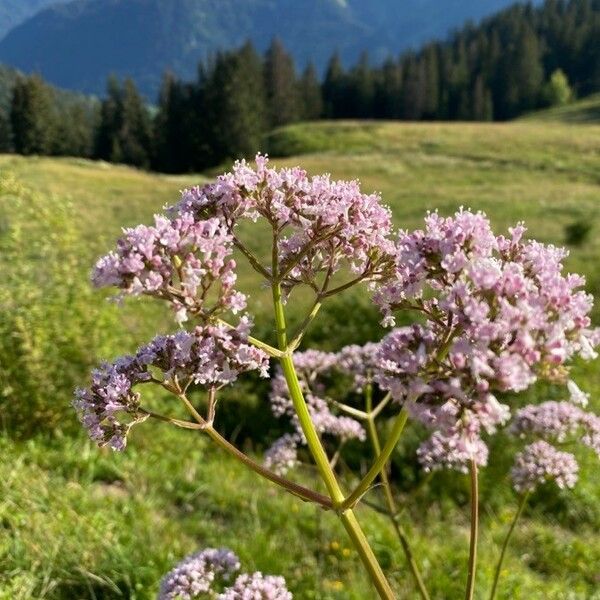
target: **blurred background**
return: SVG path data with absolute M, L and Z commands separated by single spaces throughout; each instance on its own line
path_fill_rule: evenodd
M 600 0 L 554 0 L 517 4 L 507 0 L 77 0 L 0 0 L 0 599 L 151 599 L 162 575 L 187 553 L 206 546 L 230 546 L 248 569 L 284 575 L 296 599 L 367 599 L 373 597 L 343 531 L 331 517 L 264 484 L 192 433 L 153 423 L 136 429 L 125 454 L 98 449 L 86 439 L 70 406 L 73 388 L 87 384 L 90 369 L 100 361 L 133 351 L 156 333 L 173 330 L 168 309 L 136 300 L 117 307 L 89 286 L 89 272 L 97 256 L 111 249 L 122 227 L 147 222 L 186 187 L 206 182 L 240 158 L 266 151 L 277 166 L 303 165 L 310 173 L 330 172 L 335 178 L 359 178 L 365 191 L 380 191 L 399 228 L 417 228 L 429 208 L 448 215 L 460 206 L 487 211 L 497 232 L 523 219 L 532 238 L 569 247 L 568 269 L 586 274 L 588 291 L 600 296 Z M 582 454 L 581 481 L 572 493 L 544 488 L 534 495 L 507 558 L 501 598 L 600 599 L 600 483 L 596 459 Z M 393 474 L 407 507 L 406 525 L 434 598 L 460 598 L 468 550 L 468 483 L 461 474 L 441 472 L 426 478 L 413 456 L 422 432 L 411 427 L 393 457 Z M 489 586 L 500 542 L 517 505 L 507 477 L 515 448 L 500 434 L 492 447 L 492 465 L 482 475 L 481 590 Z M 257 455 L 281 432 L 268 407 L 268 383 L 248 378 L 229 392 L 220 407 L 217 427 L 240 447 Z M 337 297 L 321 313 L 303 345 L 329 350 L 381 338 L 382 331 L 365 289 Z M 416 597 L 401 552 L 387 520 L 364 506 L 359 516 L 401 599 Z M 240 260 L 241 289 L 250 294 L 258 337 L 273 341 L 271 313 L 251 270 Z M 600 410 L 600 378 L 596 365 L 576 365 L 575 377 Z M 550 399 L 553 392 L 538 385 L 527 399 Z M 299 479 L 316 486 L 312 470 L 298 472 Z M 350 448 L 348 459 L 360 465 L 360 451 Z M 258 253 L 264 240 L 252 238 Z

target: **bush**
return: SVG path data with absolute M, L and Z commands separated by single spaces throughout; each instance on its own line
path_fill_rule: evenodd
M 108 336 L 116 329 L 115 310 L 91 291 L 86 274 L 88 269 L 87 258 L 81 260 L 79 249 L 84 248 L 84 243 L 79 234 L 73 207 L 65 200 L 43 196 L 28 189 L 10 176 L 4 175 L 0 178 L 0 312 L 0 425 L 12 434 L 29 435 L 35 432 L 51 432 L 70 429 L 76 422 L 70 406 L 72 389 L 86 380 L 89 370 L 107 351 Z

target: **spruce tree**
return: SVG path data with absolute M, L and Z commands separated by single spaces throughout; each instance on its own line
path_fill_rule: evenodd
M 302 75 L 298 83 L 298 94 L 300 102 L 300 116 L 302 120 L 316 120 L 323 116 L 323 100 L 321 88 L 316 69 L 313 63 L 309 62 Z
M 269 125 L 272 129 L 298 120 L 301 108 L 297 82 L 296 72 L 293 59 L 287 52 L 279 39 L 275 37 L 265 55 L 264 68 L 265 91 L 267 100 Z
M 328 64 L 322 88 L 323 93 L 324 113 L 327 118 L 338 118 L 346 116 L 345 111 L 346 83 L 346 75 L 340 59 L 339 53 L 335 52 L 332 56 Z
M 248 42 L 239 50 L 218 55 L 205 83 L 205 101 L 206 111 L 205 118 L 209 124 L 208 141 L 213 152 L 213 161 L 218 163 L 226 159 L 232 159 L 252 156 L 262 148 L 264 137 L 267 130 L 267 115 L 262 63 L 252 44 Z
M 37 74 L 29 77 L 19 77 L 14 85 L 11 103 L 10 119 L 13 136 L 13 143 L 16 152 L 24 155 L 37 154 L 48 154 L 51 150 L 56 130 L 53 112 L 53 106 L 52 91 Z
M 122 123 L 122 94 L 121 85 L 116 76 L 112 75 L 108 79 L 106 96 L 102 101 L 99 112 L 98 122 L 98 126 L 96 130 L 94 146 L 94 157 L 104 160 L 120 162 L 122 157 L 118 136 Z
M 142 168 L 149 168 L 152 151 L 152 132 L 150 116 L 146 106 L 133 81 L 128 78 L 123 84 L 121 108 L 122 112 L 120 120 L 121 124 L 118 134 L 118 139 L 122 162 Z

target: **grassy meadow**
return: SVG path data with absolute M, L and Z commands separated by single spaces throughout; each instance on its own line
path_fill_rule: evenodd
M 342 529 L 331 515 L 304 504 L 259 480 L 195 434 L 151 422 L 136 429 L 124 454 L 96 449 L 79 430 L 69 407 L 73 385 L 85 385 L 91 364 L 131 351 L 158 331 L 172 329 L 166 309 L 134 300 L 120 308 L 106 302 L 107 293 L 90 291 L 86 278 L 96 256 L 110 249 L 121 227 L 149 221 L 164 205 L 176 201 L 180 189 L 203 181 L 215 174 L 165 176 L 76 159 L 29 158 L 0 155 L 0 425 L 5 430 L 0 436 L 0 600 L 154 598 L 160 577 L 183 556 L 201 546 L 228 546 L 238 553 L 245 568 L 284 575 L 298 600 L 366 600 L 374 597 Z M 360 178 L 364 190 L 381 192 L 399 227 L 417 228 L 428 209 L 447 214 L 462 206 L 487 212 L 497 231 L 523 219 L 531 236 L 545 242 L 570 245 L 569 269 L 586 274 L 589 289 L 599 300 L 593 319 L 600 325 L 600 125 L 556 117 L 501 124 L 409 124 L 377 122 L 326 122 L 294 125 L 272 133 L 266 144 L 277 165 L 303 165 L 310 173 L 329 172 L 336 178 Z M 507 556 L 499 598 L 600 599 L 600 482 L 596 457 L 582 455 L 581 481 L 572 493 L 545 488 L 534 496 Z M 417 432 L 410 428 L 394 459 L 394 472 L 400 481 L 407 509 L 403 519 L 434 599 L 462 598 L 468 549 L 468 502 L 466 477 L 442 472 L 426 480 L 413 463 Z M 482 475 L 482 515 L 478 598 L 486 599 L 501 541 L 516 505 L 507 478 L 510 442 L 499 437 L 491 452 L 500 459 Z M 367 341 L 380 333 L 365 289 L 335 300 L 317 320 L 308 342 L 331 351 L 346 343 Z M 268 413 L 265 385 L 250 381 L 221 405 L 216 424 L 252 453 L 251 439 L 277 429 Z M 388 523 L 365 505 L 357 513 L 401 600 L 416 597 L 402 553 Z M 240 266 L 241 287 L 250 293 L 258 334 L 272 341 L 273 331 L 267 299 L 244 264 Z M 576 378 L 600 411 L 600 377 L 597 365 L 577 365 Z M 260 235 L 243 231 L 258 252 L 266 248 Z M 295 476 L 315 486 L 314 473 L 307 468 Z M 539 399 L 552 392 L 540 387 L 529 393 Z

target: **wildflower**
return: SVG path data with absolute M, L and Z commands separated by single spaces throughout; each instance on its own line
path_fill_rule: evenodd
M 221 220 L 214 218 L 198 221 L 194 219 L 191 213 L 182 213 L 172 220 L 156 214 L 154 226 L 140 225 L 131 229 L 125 229 L 123 237 L 118 241 L 116 250 L 98 260 L 91 280 L 97 287 L 116 286 L 121 290 L 121 295 L 147 295 L 168 301 L 174 309 L 177 321 L 181 323 L 191 314 L 206 318 L 227 310 L 237 313 L 245 308 L 246 297 L 234 289 L 236 280 L 235 261 L 230 258 L 233 248 L 233 238 Z
M 578 466 L 577 462 L 572 454 L 558 450 L 543 440 L 539 440 L 525 447 L 523 451 L 517 455 L 511 474 L 514 488 L 519 492 L 531 492 L 539 485 L 548 481 L 554 481 L 559 488 L 573 488 L 578 478 Z
M 388 238 L 391 232 L 391 212 L 381 205 L 380 197 L 375 194 L 368 195 L 361 192 L 358 182 L 332 181 L 328 175 L 309 178 L 306 172 L 299 168 L 275 170 L 269 167 L 267 156 L 257 155 L 254 168 L 244 160 L 235 163 L 232 172 L 220 176 L 214 184 L 184 190 L 180 203 L 171 209 L 174 214 L 192 212 L 197 220 L 215 216 L 222 219 L 232 231 L 240 218 L 265 218 L 279 233 L 277 240 L 278 273 L 282 280 L 282 287 L 287 291 L 302 283 L 314 286 L 318 276 L 323 273 L 328 280 L 346 262 L 358 280 L 373 281 L 382 278 L 391 265 L 392 244 Z
M 298 457 L 297 448 L 299 441 L 298 436 L 288 433 L 277 439 L 267 451 L 265 454 L 264 465 L 280 476 L 284 475 L 298 464 Z
M 361 392 L 366 385 L 372 382 L 373 376 L 378 367 L 378 355 L 379 343 L 368 343 L 364 345 L 350 345 L 345 347 L 339 352 L 337 357 L 339 369 L 343 372 L 353 376 L 354 380 L 354 391 Z
M 88 430 L 90 437 L 100 445 L 108 445 L 115 450 L 125 449 L 127 434 L 133 425 L 146 419 L 148 415 L 141 407 L 139 393 L 133 390 L 134 386 L 144 383 L 157 383 L 176 380 L 184 387 L 192 383 L 216 390 L 234 382 L 241 373 L 257 369 L 263 377 L 268 376 L 268 357 L 264 352 L 247 343 L 248 319 L 243 319 L 236 329 L 221 325 L 197 326 L 192 332 L 182 331 L 172 335 L 159 336 L 138 350 L 135 356 L 128 356 L 117 359 L 113 364 L 105 364 L 93 372 L 91 387 L 76 391 L 74 403 L 82 423 Z
M 284 578 L 280 576 L 264 575 L 260 572 L 256 572 L 252 574 L 243 574 L 238 577 L 233 585 L 217 596 L 218 600 L 292 600 L 292 595 L 286 587 L 286 583 Z
M 448 219 L 433 213 L 426 218 L 425 229 L 399 235 L 396 246 L 396 272 L 392 280 L 381 284 L 374 297 L 388 323 L 393 323 L 393 310 L 413 309 L 424 315 L 425 323 L 393 331 L 381 344 L 378 356 L 380 368 L 375 380 L 401 404 L 413 399 L 407 406 L 414 416 L 439 433 L 423 447 L 421 455 L 427 465 L 446 448 L 450 454 L 446 463 L 455 463 L 464 454 L 456 449 L 475 448 L 473 455 L 483 457 L 481 434 L 491 433 L 510 418 L 510 407 L 497 401 L 494 392 L 522 392 L 539 379 L 565 383 L 568 361 L 574 357 L 593 358 L 598 333 L 589 329 L 592 297 L 579 289 L 584 283 L 583 277 L 562 274 L 562 262 L 568 253 L 560 248 L 521 240 L 526 229 L 521 225 L 509 230 L 509 237 L 495 236 L 485 215 L 461 210 Z M 585 403 L 586 397 L 570 383 L 569 388 L 574 402 Z
M 208 548 L 187 557 L 181 562 L 163 578 L 157 600 L 191 600 L 200 596 L 214 591 L 214 587 L 219 583 L 229 581 L 240 568 L 239 558 L 231 551 L 225 548 L 219 549 Z

